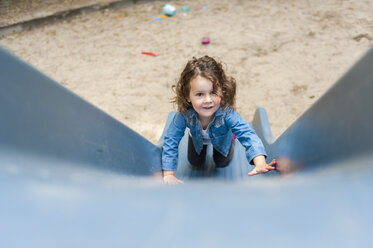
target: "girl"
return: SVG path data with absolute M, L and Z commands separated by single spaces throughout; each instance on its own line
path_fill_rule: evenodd
M 178 146 L 181 139 L 184 135 L 186 127 L 190 129 L 188 148 L 188 159 L 193 169 L 203 169 L 206 156 L 206 149 L 208 144 L 213 144 L 213 157 L 216 167 L 224 167 L 228 165 L 233 155 L 234 149 L 233 135 L 235 134 L 237 138 L 246 150 L 246 156 L 249 162 L 256 166 L 248 175 L 250 176 L 274 170 L 275 160 L 268 164 L 265 162 L 266 153 L 262 142 L 246 121 L 235 111 L 235 105 L 236 83 L 234 78 L 226 76 L 221 64 L 209 56 L 205 56 L 198 59 L 194 58 L 188 62 L 182 73 L 178 82 L 173 87 L 176 93 L 173 101 L 177 106 L 178 112 L 174 117 L 168 129 L 165 134 L 164 143 L 162 149 L 162 166 L 164 183 L 169 184 L 184 183 L 176 178 L 174 173 L 177 167 L 178 153 Z

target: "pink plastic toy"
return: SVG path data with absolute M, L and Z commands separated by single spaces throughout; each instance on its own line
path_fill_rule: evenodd
M 210 38 L 206 36 L 207 37 L 203 37 L 201 41 L 201 42 L 203 45 L 207 45 L 210 44 Z

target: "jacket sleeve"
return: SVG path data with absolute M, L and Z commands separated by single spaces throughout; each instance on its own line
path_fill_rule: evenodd
M 233 110 L 230 110 L 226 115 L 225 121 L 227 126 L 230 127 L 233 133 L 243 146 L 246 151 L 246 156 L 249 163 L 253 165 L 253 160 L 256 156 L 261 155 L 267 156 L 264 146 L 261 140 L 257 135 L 255 131 L 250 127 L 250 124 L 241 117 L 240 114 Z
M 173 118 L 165 134 L 164 141 L 162 148 L 162 170 L 175 171 L 177 167 L 178 157 L 178 148 L 180 141 L 184 135 L 187 123 L 186 118 L 184 115 L 178 112 Z

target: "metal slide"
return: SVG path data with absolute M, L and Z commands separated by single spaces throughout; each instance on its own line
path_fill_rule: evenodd
M 274 143 L 264 109 L 258 109 L 251 124 L 265 143 L 270 158 L 278 159 L 278 172 L 252 177 L 245 176 L 253 168 L 248 166 L 242 146 L 236 141 L 236 149 L 232 162 L 227 168 L 215 169 L 209 160 L 210 170 L 199 172 L 190 170 L 186 162 L 186 139 L 181 140 L 178 174 L 186 183 L 169 188 L 151 174 L 160 170 L 160 143 L 155 145 L 6 51 L 0 47 L 0 247 L 231 247 L 371 247 L 373 223 L 373 130 L 373 50 L 371 50 L 279 138 Z

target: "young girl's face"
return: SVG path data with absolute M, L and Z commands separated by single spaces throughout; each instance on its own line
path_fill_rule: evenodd
M 221 99 L 213 89 L 213 83 L 209 79 L 199 76 L 198 76 L 190 81 L 190 89 L 189 96 L 187 100 L 191 103 L 194 109 L 197 113 L 200 120 L 209 121 L 213 119 L 214 114 L 220 106 Z

